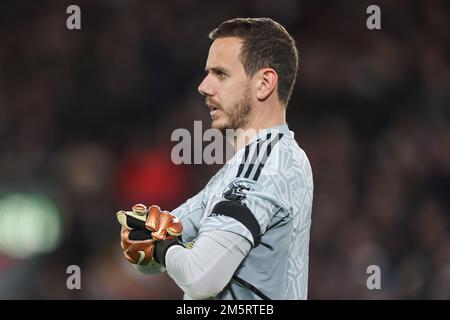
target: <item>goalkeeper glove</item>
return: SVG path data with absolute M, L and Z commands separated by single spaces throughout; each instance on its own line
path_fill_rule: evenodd
M 121 234 L 121 244 L 125 258 L 133 264 L 142 265 L 154 264 L 157 262 L 164 264 L 165 253 L 170 246 L 179 244 L 176 237 L 182 234 L 183 227 L 181 221 L 176 217 L 166 211 L 162 211 L 158 206 L 151 206 L 148 210 L 146 205 L 138 204 L 133 206 L 132 211 L 118 211 L 117 218 L 122 227 Z M 157 241 L 161 243 L 160 249 L 155 252 L 155 246 Z M 159 260 L 152 259 L 154 255 L 158 256 Z

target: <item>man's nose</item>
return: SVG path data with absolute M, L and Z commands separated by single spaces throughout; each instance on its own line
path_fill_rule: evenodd
M 208 81 L 208 77 L 205 77 L 201 83 L 200 84 L 198 88 L 199 93 L 204 96 L 212 96 L 213 94 L 213 90 L 211 86 Z

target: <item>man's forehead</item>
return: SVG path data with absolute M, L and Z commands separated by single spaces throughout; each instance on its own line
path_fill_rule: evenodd
M 216 39 L 212 44 L 209 51 L 207 63 L 207 69 L 215 67 L 218 65 L 227 65 L 230 67 L 236 66 L 241 64 L 239 59 L 239 55 L 243 40 L 237 37 L 225 37 Z

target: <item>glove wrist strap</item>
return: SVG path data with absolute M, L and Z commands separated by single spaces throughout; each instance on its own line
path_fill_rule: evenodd
M 165 257 L 168 249 L 173 246 L 176 245 L 182 246 L 177 237 L 173 239 L 165 240 L 161 241 L 157 241 L 156 240 L 153 254 L 153 258 L 159 263 L 165 267 L 166 266 L 165 261 Z

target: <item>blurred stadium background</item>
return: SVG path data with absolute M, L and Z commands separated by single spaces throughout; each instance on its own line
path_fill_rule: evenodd
M 449 1 L 337 1 L 253 0 L 216 2 L 193 0 L 147 1 L 18 1 L 2 2 L 0 12 L 0 299 L 179 299 L 183 294 L 166 275 L 143 276 L 122 258 L 115 212 L 136 202 L 157 203 L 170 210 L 201 189 L 219 167 L 203 165 L 176 166 L 170 163 L 171 132 L 178 127 L 192 130 L 194 119 L 208 122 L 209 115 L 197 90 L 209 48 L 208 32 L 224 20 L 240 16 L 269 16 L 285 25 L 297 41 L 300 52 L 299 78 L 288 110 L 288 121 L 301 147 L 308 153 L 314 171 L 315 191 L 310 251 L 309 299 L 450 299 L 450 124 Z M 66 8 L 70 3 L 81 6 L 82 31 L 69 31 L 66 27 Z M 371 3 L 381 6 L 382 31 L 369 31 L 366 27 L 366 9 Z M 81 266 L 82 290 L 66 289 L 66 267 L 73 264 Z M 368 290 L 366 268 L 373 263 L 381 267 L 381 290 Z

